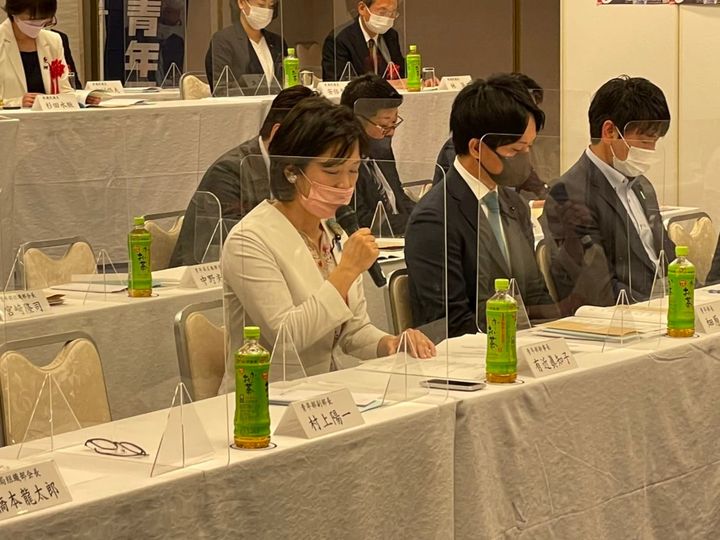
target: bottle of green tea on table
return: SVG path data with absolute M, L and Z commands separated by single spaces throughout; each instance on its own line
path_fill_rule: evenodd
M 517 375 L 517 359 L 516 340 L 517 314 L 518 306 L 514 298 L 508 293 L 509 285 L 509 279 L 495 279 L 495 286 L 496 294 L 486 301 L 487 344 L 486 363 L 486 380 L 491 383 L 510 383 L 515 382 Z
M 235 376 L 236 388 L 235 392 L 236 402 L 234 421 L 234 441 L 236 446 L 240 448 L 264 448 L 270 445 L 270 425 L 268 380 L 270 365 L 270 353 L 259 344 L 260 334 L 259 327 L 244 327 L 244 344 L 235 354 Z
M 283 59 L 284 82 L 284 88 L 289 88 L 300 84 L 299 69 L 300 62 L 299 61 L 295 54 L 295 48 L 288 48 L 288 55 Z
M 128 267 L 128 294 L 132 297 L 149 297 L 152 293 L 151 261 L 150 257 L 151 235 L 145 228 L 145 221 L 143 217 L 134 217 L 134 227 L 130 232 L 128 236 L 128 248 L 130 261 Z
M 418 52 L 416 45 L 409 45 L 409 52 L 406 59 L 407 90 L 412 92 L 415 91 L 419 92 L 422 88 L 422 61 L 421 56 Z
M 668 335 L 672 337 L 693 337 L 695 330 L 694 289 L 696 272 L 693 264 L 686 259 L 690 249 L 686 246 L 676 246 L 675 252 L 677 257 L 668 267 L 668 277 L 669 293 L 667 323 Z

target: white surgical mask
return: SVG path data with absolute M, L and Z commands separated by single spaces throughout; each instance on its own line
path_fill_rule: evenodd
M 375 13 L 370 12 L 370 16 L 369 20 L 365 22 L 366 25 L 370 31 L 379 35 L 382 35 L 392 28 L 394 23 L 394 19 L 390 17 L 386 17 L 374 14 Z
M 611 149 L 613 153 L 613 167 L 626 176 L 632 178 L 644 175 L 651 167 L 660 161 L 655 150 L 644 149 L 638 147 L 630 146 L 619 131 L 618 132 L 621 138 L 628 148 L 628 154 L 626 160 L 620 160 Z
M 37 38 L 47 23 L 48 24 L 52 19 L 47 19 L 39 21 L 28 21 L 22 20 L 15 18 L 14 21 L 17 25 L 20 31 L 24 34 L 30 38 L 35 39 Z
M 243 12 L 245 15 L 249 25 L 256 30 L 261 30 L 267 27 L 271 22 L 275 11 L 271 8 L 265 8 L 249 5 L 249 13 Z

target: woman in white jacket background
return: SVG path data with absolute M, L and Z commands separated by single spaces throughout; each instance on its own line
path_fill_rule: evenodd
M 56 24 L 57 0 L 6 0 L 4 8 L 9 17 L 0 25 L 0 93 L 4 106 L 14 106 L 31 107 L 37 95 L 52 93 L 50 65 L 55 59 L 67 66 L 64 53 L 61 37 L 48 29 Z M 67 67 L 58 80 L 58 93 L 74 93 L 68 78 L 68 71 Z
M 260 325 L 265 344 L 271 347 L 284 320 L 290 332 L 307 374 L 311 375 L 350 366 L 343 362 L 344 354 L 357 359 L 369 359 L 391 355 L 397 351 L 400 337 L 388 335 L 371 324 L 367 313 L 361 275 L 377 260 L 380 251 L 368 228 L 339 241 L 341 235 L 326 221 L 333 217 L 337 208 L 350 202 L 359 171 L 363 130 L 350 109 L 333 104 L 324 98 L 306 98 L 290 112 L 277 131 L 269 147 L 271 159 L 270 186 L 275 200 L 262 202 L 232 229 L 224 245 L 222 264 L 225 284 L 226 314 L 229 318 L 232 352 L 241 344 L 243 323 Z M 416 357 L 427 358 L 436 355 L 433 343 L 419 331 L 409 330 L 408 348 Z

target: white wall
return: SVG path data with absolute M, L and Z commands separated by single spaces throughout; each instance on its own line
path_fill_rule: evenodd
M 651 173 L 662 204 L 677 204 L 677 180 L 678 172 L 677 145 L 679 129 L 678 107 L 678 53 L 679 49 L 678 30 L 679 8 L 672 6 L 649 6 L 637 5 L 596 6 L 593 0 L 561 0 L 561 86 L 563 90 L 562 105 L 562 166 L 565 170 L 578 159 L 583 149 L 589 142 L 587 111 L 593 92 L 610 78 L 623 74 L 646 77 L 663 89 L 668 100 L 673 121 L 665 143 L 665 170 Z M 720 10 L 708 9 L 720 16 Z M 699 61 L 708 59 L 700 56 Z

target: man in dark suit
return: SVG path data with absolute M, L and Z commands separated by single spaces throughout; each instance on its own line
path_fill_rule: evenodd
M 450 122 L 457 156 L 446 178 L 434 187 L 418 204 L 412 215 L 406 232 L 405 253 L 408 270 L 412 311 L 415 325 L 422 325 L 444 318 L 447 310 L 449 337 L 485 330 L 485 303 L 494 293 L 495 278 L 515 278 L 531 320 L 553 318 L 557 313 L 535 261 L 533 234 L 528 204 L 511 188 L 528 177 L 530 147 L 544 123 L 544 114 L 533 101 L 524 87 L 506 75 L 499 75 L 485 81 L 477 80 L 459 93 L 453 105 Z
M 62 41 L 64 52 L 65 59 L 67 64 L 68 72 L 75 74 L 75 89 L 80 90 L 82 89 L 82 84 L 80 80 L 78 71 L 74 61 L 70 47 L 69 41 L 69 37 L 64 33 L 60 31 L 55 29 L 50 29 L 54 32 L 60 35 Z
M 284 90 L 275 98 L 262 126 L 259 137 L 246 141 L 222 155 L 205 173 L 186 212 L 180 234 L 170 261 L 169 267 L 198 264 L 206 261 L 208 253 L 217 251 L 220 246 L 220 235 L 218 231 L 218 219 L 222 220 L 222 238 L 240 219 L 261 202 L 271 197 L 269 178 L 269 157 L 266 151 L 274 134 L 291 109 L 300 101 L 317 94 L 303 86 L 296 86 Z
M 403 236 L 407 222 L 415 204 L 404 191 L 395 163 L 395 158 L 391 144 L 395 130 L 403 121 L 397 112 L 404 99 L 388 82 L 377 75 L 367 74 L 350 82 L 341 95 L 341 104 L 353 110 L 363 125 L 368 136 L 368 146 L 367 157 L 361 164 L 352 203 L 355 208 L 360 226 L 365 227 L 371 226 L 378 203 L 382 203 L 394 236 Z
M 372 73 L 383 76 L 390 62 L 397 64 L 399 77 L 404 77 L 405 69 L 398 32 L 391 27 L 398 16 L 398 0 L 365 0 L 357 3 L 358 18 L 350 24 L 333 30 L 324 41 L 322 67 L 324 81 L 336 81 L 340 79 L 349 62 L 357 75 Z
M 661 249 L 671 261 L 674 257 L 674 246 L 663 225 L 657 196 L 652 184 L 644 175 L 657 159 L 655 148 L 657 142 L 669 130 L 670 114 L 663 91 L 648 80 L 623 76 L 607 81 L 593 97 L 589 112 L 591 144 L 576 163 L 554 184 L 546 201 L 543 223 L 550 246 L 552 272 L 560 300 L 575 294 L 576 300 L 569 312 L 584 304 L 613 305 L 621 290 L 625 290 L 631 302 L 647 300 L 651 293 Z M 596 287 L 578 287 L 578 281 L 588 272 L 609 283 L 609 293 L 598 298 Z M 604 254 L 601 266 L 583 266 L 582 259 L 587 250 L 600 245 Z

